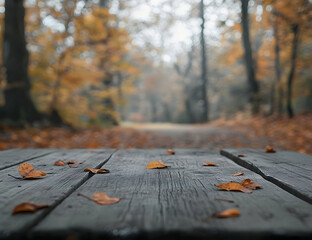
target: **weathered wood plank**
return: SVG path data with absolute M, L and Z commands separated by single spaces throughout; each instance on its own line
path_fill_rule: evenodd
M 280 238 L 297 237 L 309 240 L 312 236 L 312 206 L 281 189 L 253 172 L 243 168 L 224 157 L 208 151 L 198 150 L 187 151 L 177 150 L 177 155 L 165 155 L 165 150 L 121 150 L 114 154 L 105 167 L 111 170 L 111 174 L 103 176 L 96 175 L 82 185 L 59 205 L 44 219 L 34 228 L 30 234 L 33 238 L 51 238 L 55 237 L 85 239 L 91 238 L 96 239 L 213 239 L 263 239 L 269 237 L 273 239 Z M 229 192 L 220 190 L 214 185 L 232 181 L 240 181 L 246 178 L 250 178 L 255 182 L 262 185 L 263 189 L 257 190 L 250 194 L 238 192 Z M 106 192 L 109 196 L 123 198 L 119 203 L 109 206 L 102 206 L 77 195 L 78 192 L 91 197 L 95 192 Z M 210 218 L 212 214 L 236 206 L 241 212 L 241 217 L 225 219 Z M 147 162 L 160 160 L 171 167 L 167 169 L 145 169 Z M 210 161 L 216 163 L 218 167 L 202 167 L 203 161 Z M 245 176 L 233 177 L 232 174 L 238 171 L 245 171 Z M 234 203 L 224 201 L 216 199 L 234 200 Z
M 40 219 L 46 215 L 58 204 L 85 181 L 92 175 L 82 171 L 87 167 L 100 167 L 109 159 L 114 150 L 96 150 L 92 153 L 88 153 L 88 150 L 61 150 L 59 151 L 42 157 L 36 158 L 30 161 L 35 169 L 44 171 L 48 174 L 44 178 L 36 180 L 17 180 L 7 175 L 9 174 L 18 176 L 18 166 L 11 167 L 0 171 L 0 178 L 3 182 L 0 182 L 0 238 L 11 238 L 15 236 L 23 235 L 29 228 L 37 223 Z M 50 205 L 51 207 L 47 209 L 43 209 L 33 214 L 23 214 L 11 215 L 14 206 L 22 202 L 45 203 Z M 54 166 L 54 162 L 58 160 L 73 160 L 83 162 L 76 168 L 71 168 L 68 166 Z
M 290 151 L 278 151 L 275 153 L 267 153 L 263 150 L 247 149 L 225 149 L 221 150 L 221 154 L 231 159 L 238 164 L 259 174 L 266 179 L 294 195 L 312 204 L 312 156 L 310 155 L 298 153 Z M 242 153 L 247 155 L 245 157 L 238 157 L 237 155 Z
M 8 150 L 0 151 L 0 170 L 11 167 L 36 158 L 44 156 L 56 151 L 55 149 L 12 149 Z

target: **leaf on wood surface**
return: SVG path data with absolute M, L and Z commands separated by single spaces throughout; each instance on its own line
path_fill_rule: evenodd
M 236 156 L 241 157 L 246 157 L 246 154 L 239 154 Z
M 210 162 L 203 162 L 203 166 L 216 166 L 214 163 Z
M 41 178 L 42 177 L 46 175 L 46 173 L 42 171 L 35 170 L 31 164 L 27 163 L 24 163 L 20 165 L 18 169 L 19 174 L 25 179 Z
M 231 176 L 239 176 L 244 175 L 244 172 L 240 171 L 241 172 L 236 172 Z
M 69 160 L 71 161 L 67 161 L 68 166 L 70 164 L 79 164 L 81 163 L 73 160 Z
M 174 155 L 175 153 L 176 152 L 172 149 L 167 149 L 166 153 L 167 151 L 167 154 Z
M 158 169 L 167 168 L 168 166 L 164 164 L 160 159 L 159 162 L 155 161 L 153 161 L 149 163 L 148 164 L 146 167 L 146 169 Z
M 261 188 L 262 186 L 253 182 L 252 183 L 250 179 L 244 179 L 240 184 L 246 188 L 254 190 L 258 188 Z
M 76 195 L 81 196 L 82 196 L 100 205 L 111 205 L 119 202 L 120 200 L 120 198 L 112 198 L 108 197 L 106 193 L 102 192 L 97 193 L 93 194 L 93 198 L 91 198 L 85 195 L 79 193 Z
M 35 212 L 39 209 L 46 208 L 50 206 L 46 204 L 35 204 L 28 202 L 24 202 L 15 206 L 12 212 L 12 215 L 17 213 L 26 212 Z
M 107 169 L 99 169 L 91 168 L 87 168 L 83 170 L 86 172 L 88 171 L 93 173 L 96 174 L 103 174 L 111 172 Z
M 268 146 L 265 147 L 266 154 L 267 153 L 275 153 L 276 151 L 273 147 L 268 145 Z
M 245 187 L 241 184 L 236 182 L 228 182 L 230 183 L 219 184 L 221 185 L 216 185 L 216 187 L 223 189 L 221 190 L 234 191 L 240 191 L 246 193 L 250 193 L 253 191 Z
M 241 214 L 240 213 L 238 209 L 228 209 L 226 210 L 225 210 L 219 213 L 218 213 L 214 215 L 218 218 L 226 218 L 237 217 Z
M 54 164 L 54 165 L 59 166 L 66 166 L 65 162 L 60 160 L 58 162 L 57 160 Z

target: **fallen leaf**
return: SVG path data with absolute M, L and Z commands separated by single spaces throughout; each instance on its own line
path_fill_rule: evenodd
M 215 186 L 224 190 L 231 191 L 240 191 L 245 193 L 249 193 L 253 192 L 249 189 L 245 187 L 241 184 L 236 182 L 228 182 L 230 183 L 219 184 L 221 185 L 217 185 Z
M 262 186 L 253 182 L 252 183 L 250 179 L 244 179 L 240 184 L 246 188 L 254 190 L 258 188 L 261 188 Z
M 231 176 L 239 176 L 244 175 L 244 172 L 240 171 L 242 172 L 236 172 Z
M 40 178 L 46 175 L 46 173 L 42 171 L 35 170 L 31 164 L 27 163 L 24 163 L 20 165 L 18 169 L 20 175 L 25 179 Z
M 236 156 L 241 157 L 246 157 L 246 155 L 244 154 L 239 154 Z
M 215 214 L 216 217 L 221 218 L 227 218 L 236 217 L 240 215 L 240 213 L 238 209 L 228 209 L 219 213 Z
M 266 154 L 267 153 L 275 153 L 276 152 L 274 148 L 273 147 L 268 145 L 268 146 L 265 147 Z
M 71 168 L 78 168 L 78 166 L 76 165 L 69 164 L 71 165 L 67 165 Z
M 49 207 L 47 204 L 35 204 L 28 202 L 24 202 L 15 206 L 12 212 L 12 215 L 17 213 L 26 212 L 35 212 L 39 209 Z
M 86 172 L 88 171 L 93 173 L 96 174 L 103 174 L 111 172 L 107 169 L 99 169 L 91 168 L 87 168 L 83 170 Z
M 79 164 L 81 163 L 73 160 L 69 160 L 71 161 L 67 161 L 67 164 Z
M 97 193 L 93 194 L 93 198 L 91 198 L 85 195 L 79 193 L 76 195 L 81 196 L 82 196 L 100 205 L 111 205 L 119 202 L 120 200 L 120 198 L 112 198 L 108 197 L 106 193 L 102 192 Z
M 216 166 L 214 163 L 210 162 L 203 162 L 203 166 Z
M 159 160 L 159 162 L 155 161 L 153 161 L 149 163 L 148 164 L 146 167 L 146 169 L 158 169 L 167 168 L 168 166 L 161 162 L 163 161 Z
M 59 166 L 65 166 L 66 165 L 64 161 L 56 161 L 54 164 L 54 165 Z
M 175 154 L 175 151 L 171 149 L 167 149 L 167 154 L 175 155 L 173 154 Z

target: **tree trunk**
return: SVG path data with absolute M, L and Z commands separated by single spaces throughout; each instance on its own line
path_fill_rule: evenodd
M 299 25 L 297 24 L 293 24 L 292 27 L 292 31 L 294 36 L 293 39 L 292 48 L 291 63 L 291 67 L 287 80 L 287 109 L 288 115 L 291 119 L 294 115 L 292 104 L 291 102 L 292 98 L 292 85 L 295 72 L 296 62 L 297 55 L 297 51 L 299 39 Z
M 250 43 L 248 15 L 248 4 L 249 0 L 241 0 L 242 5 L 242 17 L 241 21 L 242 29 L 242 36 L 243 44 L 245 55 L 245 64 L 247 75 L 248 86 L 249 94 L 249 100 L 252 105 L 252 112 L 255 116 L 259 111 L 259 101 L 258 97 L 259 87 L 255 77 L 255 73 L 254 62 L 252 55 L 251 43 Z
M 37 110 L 30 96 L 30 82 L 28 74 L 28 67 L 29 55 L 26 46 L 24 21 L 25 11 L 23 4 L 23 0 L 5 0 L 5 24 L 3 46 L 3 63 L 6 70 L 6 88 L 4 91 L 5 106 L 2 110 L 1 118 L 8 119 L 15 122 L 26 122 L 31 123 L 42 119 L 42 115 Z
M 280 43 L 278 33 L 278 24 L 277 15 L 276 17 L 273 28 L 274 28 L 275 48 L 274 46 L 275 53 L 275 57 L 274 61 L 275 65 L 276 83 L 276 84 L 278 88 L 277 105 L 277 109 L 280 114 L 282 111 L 282 106 L 283 90 L 281 84 L 281 78 L 280 59 Z M 275 104 L 276 103 L 272 103 L 274 106 L 272 106 L 272 113 L 274 112 L 275 108 Z M 275 91 L 275 86 L 274 88 L 274 93 Z
M 204 0 L 200 0 L 200 17 L 202 22 L 201 23 L 200 41 L 201 49 L 201 76 L 202 84 L 201 91 L 201 95 L 203 103 L 203 110 L 201 120 L 201 122 L 205 122 L 209 121 L 209 115 L 208 117 L 209 111 L 209 105 L 207 93 L 207 86 L 208 82 L 207 73 L 207 66 L 206 49 L 206 45 L 204 33 L 205 27 L 204 5 Z

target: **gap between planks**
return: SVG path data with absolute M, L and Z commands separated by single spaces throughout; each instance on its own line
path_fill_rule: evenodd
M 220 152 L 221 155 L 226 157 L 234 162 L 239 165 L 256 173 L 262 177 L 266 180 L 272 183 L 291 194 L 300 199 L 310 204 L 312 204 L 312 199 L 298 191 L 294 188 L 291 186 L 289 186 L 276 178 L 273 177 L 268 175 L 262 171 L 261 172 L 260 168 L 253 164 L 251 164 L 238 157 L 236 157 L 233 153 L 229 152 L 225 149 L 223 151 L 223 148 Z
M 68 192 L 64 197 L 57 201 L 54 205 L 49 207 L 45 213 L 40 217 L 38 219 L 34 220 L 32 224 L 27 227 L 27 229 L 21 229 L 21 233 L 22 232 L 24 231 L 26 236 L 27 236 L 29 232 L 45 218 L 60 204 L 66 199 L 73 193 L 82 185 L 95 175 L 96 174 L 89 173 L 86 177 L 82 178 L 80 182 Z M 100 168 L 107 163 L 118 150 L 117 148 L 113 153 L 111 153 L 107 159 L 98 165 L 97 164 L 96 168 Z

